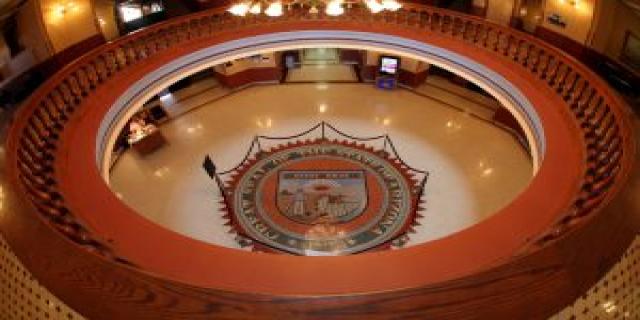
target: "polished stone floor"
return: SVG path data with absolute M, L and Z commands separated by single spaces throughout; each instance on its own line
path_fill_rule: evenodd
M 368 84 L 315 84 L 260 85 L 245 89 L 186 113 L 162 125 L 161 130 L 170 143 L 150 156 L 142 157 L 131 151 L 125 152 L 113 168 L 110 183 L 114 191 L 130 206 L 152 221 L 185 235 L 210 243 L 231 247 L 238 247 L 220 215 L 217 188 L 201 169 L 202 158 L 208 153 L 221 170 L 235 166 L 244 155 L 254 135 L 284 136 L 299 133 L 324 120 L 347 133 L 360 136 L 371 136 L 388 133 L 402 156 L 411 166 L 432 172 L 426 190 L 427 206 L 416 232 L 410 235 L 410 245 L 444 237 L 481 221 L 509 203 L 528 185 L 532 174 L 531 160 L 526 152 L 510 134 L 465 111 L 467 107 L 454 108 L 440 100 L 406 90 L 381 91 Z

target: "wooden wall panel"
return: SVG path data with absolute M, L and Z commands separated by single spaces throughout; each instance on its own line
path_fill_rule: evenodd
M 227 87 L 231 88 L 235 88 L 252 83 L 256 82 L 279 81 L 282 76 L 282 72 L 280 68 L 252 68 L 229 75 L 225 75 L 216 72 L 216 77 L 221 84 Z

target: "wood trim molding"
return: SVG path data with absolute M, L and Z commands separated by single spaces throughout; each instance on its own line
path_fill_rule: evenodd
M 277 67 L 269 67 L 265 68 L 251 68 L 230 75 L 226 75 L 216 72 L 215 75 L 222 85 L 229 88 L 236 88 L 257 82 L 279 82 L 282 76 L 282 70 Z

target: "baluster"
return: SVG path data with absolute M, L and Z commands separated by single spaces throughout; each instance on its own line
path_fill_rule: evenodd
M 460 34 L 460 30 L 459 19 L 458 17 L 452 16 L 449 20 L 451 25 L 450 30 L 451 36 L 455 38 Z
M 51 154 L 47 151 L 52 149 L 40 148 L 38 147 L 28 140 L 26 136 L 21 138 L 20 143 L 22 148 L 30 155 L 32 159 L 36 159 L 36 163 L 42 166 L 45 170 L 44 166 L 50 166 L 50 162 L 53 158 Z
M 155 47 L 156 49 L 154 53 L 160 52 L 164 50 L 168 47 L 168 30 L 166 29 L 162 29 L 157 32 L 154 39 L 153 40 L 156 45 Z
M 489 48 L 489 44 L 491 40 L 491 34 L 493 30 L 490 26 L 485 26 L 484 30 L 484 34 L 481 45 L 482 47 L 487 49 Z
M 527 40 L 520 39 L 519 42 L 519 47 L 515 60 L 520 63 L 523 67 L 531 71 L 530 63 L 533 62 L 532 57 L 534 53 L 531 46 L 525 41 Z
M 567 98 L 567 103 L 573 110 L 573 107 L 577 101 L 579 101 L 586 91 L 587 83 L 582 77 L 578 76 L 576 76 L 576 84 L 573 90 L 572 90 Z
M 36 108 L 33 114 L 36 119 L 40 121 L 41 124 L 43 124 L 43 128 L 51 133 L 59 131 L 63 128 L 61 124 L 50 114 L 43 109 L 39 108 Z M 57 132 L 54 139 L 58 139 Z M 54 137 L 53 134 L 50 134 L 51 137 Z
M 602 98 L 595 95 L 584 105 L 584 107 L 576 112 L 576 116 L 578 119 L 582 119 L 599 105 L 603 103 L 603 99 Z
M 578 78 L 577 74 L 573 69 L 569 69 L 565 78 L 563 86 L 561 89 L 560 94 L 562 98 L 566 101 L 569 101 L 573 92 L 578 84 L 577 82 Z
M 448 34 L 452 32 L 453 28 L 451 18 L 451 16 L 447 15 L 443 15 L 442 17 L 441 32 L 445 34 Z
M 458 32 L 456 22 L 456 17 L 454 16 L 448 16 L 448 20 L 449 26 L 448 32 L 451 36 L 455 38 Z
M 547 59 L 548 58 L 545 70 L 543 72 L 543 76 L 542 80 L 544 80 L 548 83 L 551 83 L 555 78 L 556 73 L 557 75 L 557 69 L 559 65 L 559 63 L 557 59 L 553 56 L 547 55 Z
M 163 51 L 169 47 L 170 43 L 171 33 L 170 26 L 168 27 L 158 31 L 157 36 L 155 40 L 157 44 L 157 52 L 159 52 Z
M 570 67 L 564 63 L 562 63 L 559 68 L 558 72 L 553 83 L 552 88 L 560 95 L 563 89 L 567 84 L 567 80 L 568 76 L 571 71 Z
M 600 138 L 598 128 L 602 125 L 602 121 L 608 115 L 609 111 L 605 104 L 600 100 L 594 100 L 598 102 L 584 112 L 585 115 L 581 121 L 581 127 L 585 129 L 586 132 L 585 137 L 589 139 L 595 138 L 598 139 Z
M 521 48 L 521 41 L 513 36 L 508 34 L 507 39 L 507 47 L 504 53 L 504 55 L 508 57 L 511 60 L 515 62 L 519 62 L 518 60 L 519 56 L 519 52 Z
M 508 53 L 507 55 L 509 43 L 508 42 L 508 35 L 504 33 L 501 29 L 497 29 L 498 34 L 497 37 L 496 46 L 494 50 L 497 53 L 505 57 L 508 57 Z
M 214 16 L 210 16 L 201 18 L 200 24 L 200 35 L 201 37 L 205 37 L 211 34 L 213 30 L 214 20 L 217 16 L 218 15 L 212 15 Z
M 551 61 L 551 57 L 544 51 L 540 48 L 539 55 L 539 61 L 537 66 L 536 73 L 538 75 L 539 79 L 544 80 L 546 76 L 546 71 L 548 68 Z
M 57 89 L 58 89 L 63 99 L 68 107 L 73 108 L 69 110 L 72 110 L 79 101 L 79 100 L 72 92 L 68 85 L 64 82 L 63 82 L 58 85 Z
M 558 60 L 558 64 L 553 78 L 549 79 L 548 84 L 549 82 L 549 86 L 553 89 L 558 93 L 559 93 L 561 85 L 562 85 L 567 69 L 567 67 L 565 63 Z
M 134 57 L 134 61 L 140 61 L 145 59 L 149 56 L 147 44 L 147 41 L 149 37 L 140 37 L 134 41 L 131 47 L 133 52 Z
M 528 44 L 528 49 L 527 51 L 528 57 L 526 61 L 527 66 L 531 72 L 537 76 L 539 78 L 541 77 L 540 72 L 540 66 L 542 62 L 541 57 L 542 59 L 543 51 L 539 49 L 532 44 Z
M 35 163 L 37 164 L 46 165 L 47 156 L 43 153 L 48 149 L 37 147 L 29 138 L 28 131 L 24 131 L 25 135 L 20 140 L 21 145 L 25 151 L 29 154 L 31 158 L 36 160 Z M 44 128 L 39 119 L 35 119 L 37 120 L 30 121 L 30 125 L 36 133 L 33 137 L 37 137 L 42 140 L 54 146 L 55 147 L 56 139 L 52 138 L 49 130 Z
M 75 101 L 79 102 L 82 100 L 83 94 L 82 90 L 81 89 L 77 78 L 75 74 L 71 74 L 65 78 L 64 84 L 68 87 L 71 94 L 74 98 Z
M 86 95 L 85 96 L 89 94 L 91 90 L 91 84 L 89 81 L 85 67 L 80 67 L 76 72 L 76 76 L 78 80 L 78 84 L 79 84 L 82 95 Z
M 429 29 L 431 25 L 431 21 L 432 15 L 429 13 L 425 11 L 421 11 L 420 16 L 420 28 L 423 29 Z
M 22 170 L 26 170 L 40 176 L 46 177 L 49 173 L 53 172 L 53 167 L 49 165 L 46 161 L 41 161 L 30 148 L 26 143 L 29 143 L 27 142 L 22 143 L 22 138 L 17 153 L 18 158 L 18 162 L 20 162 L 24 168 L 21 168 Z
M 137 58 L 135 47 L 135 43 L 133 42 L 127 42 L 123 47 L 124 54 L 125 60 L 125 65 L 127 66 L 134 65 L 138 60 L 138 56 Z
M 55 150 L 56 146 L 55 145 L 55 141 L 42 139 L 39 135 L 30 134 L 30 131 L 23 131 L 24 135 L 20 137 L 22 140 L 23 138 L 25 143 L 28 143 L 36 149 L 39 150 Z
M 463 40 L 465 40 L 467 35 L 467 21 L 463 20 L 464 19 L 457 17 L 459 18 L 456 18 L 457 32 L 456 36 L 460 39 Z
M 468 41 L 473 41 L 474 38 L 477 31 L 477 29 L 473 23 L 474 22 L 468 21 L 466 21 L 465 24 L 465 32 L 463 38 L 463 40 Z
M 144 53 L 145 52 L 147 57 L 150 56 L 154 55 L 158 50 L 158 44 L 159 46 L 158 40 L 159 34 L 158 32 L 154 32 L 148 36 L 143 38 L 145 47 Z
M 223 28 L 224 20 L 224 16 L 220 14 L 216 14 L 211 17 L 211 18 L 208 23 L 208 33 L 211 34 L 218 30 Z
M 415 9 L 411 9 L 411 10 L 407 12 L 407 17 L 408 15 L 407 21 L 407 25 L 411 27 L 415 27 L 415 26 L 419 25 L 419 14 Z
M 28 170 L 45 178 L 48 178 L 50 174 L 54 171 L 50 161 L 44 159 L 38 155 L 38 150 L 33 147 L 28 141 L 21 139 L 20 144 L 18 150 L 19 151 L 18 156 L 20 161 Z
M 203 18 L 203 21 L 204 35 L 207 36 L 213 33 L 216 29 L 220 23 L 220 18 L 222 17 L 218 14 L 213 14 L 213 15 L 206 17 Z
M 58 113 L 65 114 L 65 115 L 69 113 L 64 103 L 59 103 L 61 102 L 59 97 L 56 97 L 53 93 L 49 93 L 45 99 L 43 99 L 43 103 L 45 104 L 47 108 L 55 109 Z
M 47 136 L 44 130 L 36 126 L 29 125 L 24 128 L 23 133 L 26 137 L 31 137 L 36 138 L 42 141 L 53 148 L 55 148 L 55 139 L 52 139 Z M 24 156 L 28 156 L 29 160 L 30 160 L 34 159 L 29 155 Z M 40 164 L 38 162 L 34 162 L 35 166 L 36 165 Z M 30 140 L 32 139 L 27 139 Z M 26 151 L 21 151 L 24 152 Z
M 491 36 L 489 45 L 487 49 L 491 50 L 492 51 L 497 52 L 500 45 L 501 35 L 501 31 L 496 29 L 492 28 L 491 32 Z
M 177 28 L 175 25 L 171 25 L 169 26 L 168 26 L 163 35 L 163 50 L 165 50 L 171 47 L 171 46 L 177 42 L 177 36 L 178 38 L 177 32 Z
M 195 19 L 189 22 L 188 21 L 187 30 L 187 40 L 197 39 L 200 35 L 200 28 L 199 26 L 200 20 Z
M 401 9 L 393 13 L 395 17 L 398 24 L 400 25 L 409 26 L 410 21 L 410 13 L 406 11 Z
M 446 17 L 442 14 L 438 14 L 437 24 L 436 27 L 436 31 L 441 33 L 445 33 L 446 29 Z
M 86 72 L 87 78 L 91 87 L 92 88 L 96 88 L 100 82 L 95 63 L 96 63 L 95 59 L 94 59 L 84 67 Z
M 108 74 L 108 70 L 106 66 L 106 63 L 103 56 L 101 55 L 95 59 L 95 66 L 99 82 L 99 83 L 103 83 L 104 82 L 108 79 L 109 75 Z
M 614 128 L 617 130 L 617 126 L 615 122 L 615 117 L 608 107 L 605 107 L 606 114 L 602 117 L 597 120 L 595 127 L 596 134 L 601 137 L 607 135 L 605 134 Z M 598 142 L 605 143 L 602 140 Z
M 56 106 L 56 108 L 62 112 L 67 113 L 71 112 L 74 110 L 72 106 L 68 105 L 65 101 L 62 95 L 59 90 L 52 90 L 49 95 Z
M 68 120 L 68 118 L 64 112 L 57 108 L 57 107 L 51 98 L 45 98 L 41 103 L 41 107 L 49 113 L 55 119 L 63 122 Z
M 570 106 L 575 115 L 576 114 L 583 111 L 590 102 L 590 101 L 596 97 L 596 95 L 595 90 L 587 85 L 584 90 L 585 94 L 582 95 L 574 104 Z
M 176 28 L 176 44 L 184 42 L 189 40 L 189 26 L 188 22 L 185 22 L 181 24 Z
M 112 51 L 111 51 L 104 53 L 101 55 L 101 59 L 104 64 L 103 65 L 106 72 L 105 73 L 106 77 L 110 77 L 114 74 L 116 69 L 117 69 L 116 63 L 114 55 Z
M 512 51 L 517 51 L 517 43 L 514 37 L 508 33 L 502 33 L 502 37 L 504 45 L 502 46 L 500 51 L 499 51 L 504 57 L 508 58 L 513 61 L 515 61 L 514 56 L 514 54 L 512 54 Z
M 475 27 L 475 32 L 474 37 L 472 40 L 473 43 L 477 45 L 477 44 L 481 42 L 485 29 L 483 25 L 481 24 L 476 24 Z
M 437 13 L 432 13 L 431 16 L 431 23 L 430 27 L 431 31 L 435 31 L 439 32 L 440 30 L 439 23 L 440 25 L 440 15 Z
M 119 47 L 115 49 L 114 54 L 114 61 L 116 66 L 116 70 L 120 70 L 124 69 L 127 65 L 127 61 L 125 52 L 123 47 Z

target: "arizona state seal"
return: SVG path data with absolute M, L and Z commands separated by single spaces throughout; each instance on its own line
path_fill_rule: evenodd
M 254 250 L 305 255 L 341 255 L 388 247 L 393 243 L 402 243 L 406 233 L 415 222 L 417 205 L 417 183 L 400 163 L 385 153 L 351 143 L 321 140 L 284 146 L 261 154 L 240 169 L 228 186 L 231 201 L 228 214 L 231 224 L 244 242 L 252 244 Z

